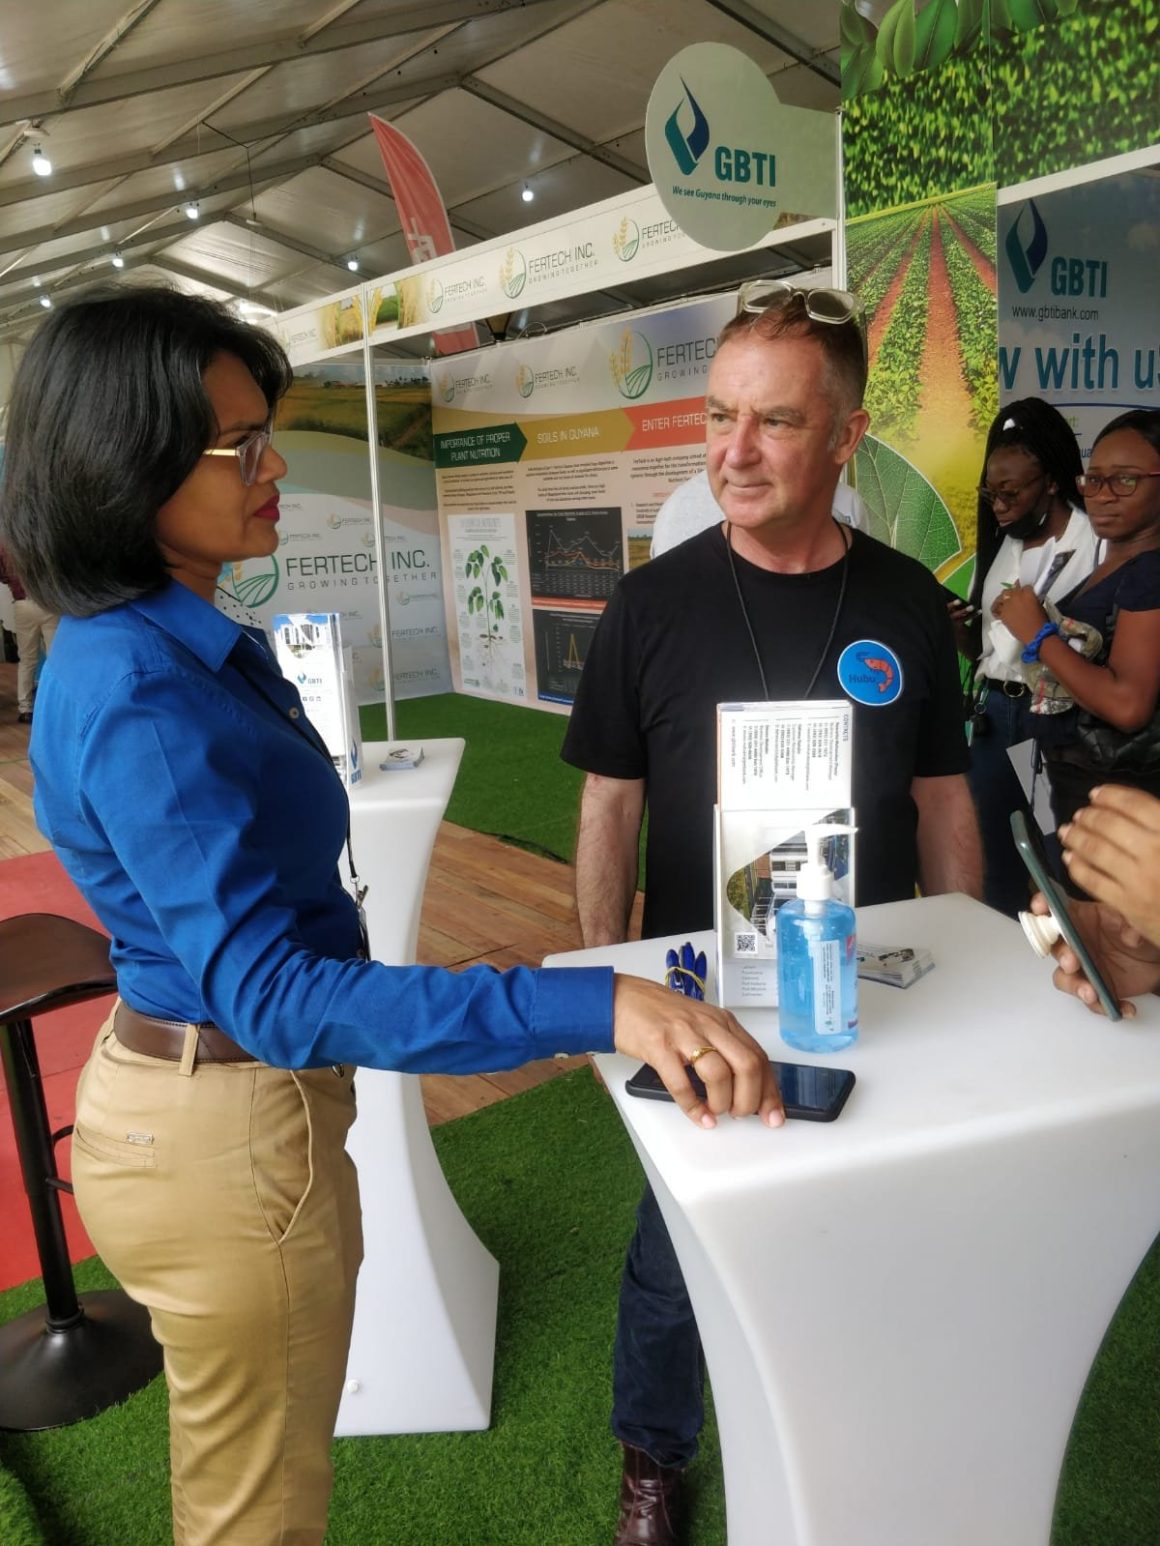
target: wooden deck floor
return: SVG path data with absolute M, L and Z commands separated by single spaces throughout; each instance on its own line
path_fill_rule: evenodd
M 446 822 L 441 825 L 431 864 L 420 926 L 418 959 L 421 963 L 458 968 L 484 961 L 502 968 L 518 964 L 535 966 L 550 953 L 579 947 L 581 942 L 575 907 L 572 868 Z M 36 827 L 32 811 L 32 776 L 27 757 L 28 727 L 16 723 L 15 666 L 0 662 L 0 860 L 49 848 Z M 511 1072 L 469 1077 L 423 1076 L 423 1093 L 429 1120 L 434 1124 L 479 1109 L 581 1065 L 582 1058 L 559 1062 L 549 1059 Z

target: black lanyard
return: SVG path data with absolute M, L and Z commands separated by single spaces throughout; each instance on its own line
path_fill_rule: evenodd
M 839 592 L 828 635 L 808 684 L 801 695 L 802 699 L 809 699 L 819 677 L 835 637 L 846 593 L 852 535 L 840 523 L 836 523 L 844 544 Z M 737 598 L 750 640 L 760 680 L 764 701 L 770 701 L 768 685 L 758 644 L 742 591 L 731 544 L 731 524 L 726 520 L 724 533 L 729 565 Z

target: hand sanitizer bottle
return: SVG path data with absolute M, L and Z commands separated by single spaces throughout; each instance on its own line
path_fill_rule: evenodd
M 832 833 L 854 831 L 849 825 L 819 824 L 805 831 L 808 859 L 798 872 L 796 899 L 785 904 L 776 913 L 780 1035 L 794 1049 L 810 1053 L 837 1051 L 854 1043 L 858 1034 L 855 914 L 851 908 L 833 897 L 833 874 L 820 855 L 821 840 Z

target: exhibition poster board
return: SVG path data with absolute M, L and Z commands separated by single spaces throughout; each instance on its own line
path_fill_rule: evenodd
M 1160 407 L 1160 331 L 1157 327 L 1155 268 L 1160 257 L 1160 184 L 1154 172 L 1141 170 L 1039 193 L 1004 204 L 999 210 L 999 377 L 1003 402 L 1038 395 L 1057 406 L 1075 430 L 1085 461 L 1097 430 L 1128 407 Z
M 278 550 L 272 557 L 227 565 L 220 586 L 256 613 L 268 628 L 277 612 L 338 612 L 345 644 L 351 648 L 355 692 L 359 704 L 382 703 L 385 694 L 377 553 L 370 485 L 366 399 L 362 363 L 332 359 L 296 369 L 294 385 L 279 406 L 275 442 L 289 469 L 282 482 Z M 448 691 L 451 685 L 444 621 L 427 369 L 424 363 L 377 362 L 375 368 L 383 548 L 389 603 L 393 696 L 400 699 Z
M 1156 0 L 1036 0 L 1036 4 L 988 6 L 977 0 L 939 0 L 912 11 L 908 5 L 866 8 L 842 0 L 843 145 L 851 283 L 869 302 L 871 436 L 856 466 L 859 492 L 869 499 L 879 459 L 896 495 L 914 489 L 929 506 L 928 486 L 944 506 L 930 524 L 934 542 L 921 555 L 952 588 L 965 594 L 973 576 L 976 508 L 970 489 L 981 473 L 986 433 L 997 407 L 998 347 L 1014 320 L 996 271 L 996 192 L 1035 179 L 1054 177 L 1108 156 L 1132 153 L 1160 141 L 1160 96 L 1156 91 Z M 1004 400 L 1025 391 L 1052 396 L 1024 376 L 1017 386 L 1001 383 Z M 1064 231 L 1056 229 L 1060 255 L 1073 256 Z M 1003 338 L 999 334 L 999 287 L 1005 308 Z M 947 518 L 953 523 L 955 552 L 948 547 Z M 1122 209 L 1117 223 L 1136 224 Z M 1019 369 L 1035 361 L 1023 353 Z
M 704 394 L 717 334 L 736 308 L 732 293 L 456 357 L 431 366 L 435 458 L 451 668 L 456 691 L 561 710 L 570 705 L 599 615 L 623 573 L 647 559 L 655 513 L 672 490 L 704 466 Z

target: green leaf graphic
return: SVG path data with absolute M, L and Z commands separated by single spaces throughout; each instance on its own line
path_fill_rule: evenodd
M 915 69 L 927 69 L 937 67 L 949 56 L 954 45 L 958 18 L 958 11 L 955 0 L 932 0 L 917 18 Z
M 847 100 L 876 91 L 885 81 L 885 72 L 872 42 L 852 51 L 848 59 L 843 55 L 843 93 Z
M 867 435 L 856 454 L 855 471 L 857 490 L 871 510 L 871 535 L 918 559 L 932 572 L 961 551 L 961 542 L 948 508 L 934 488 L 913 465 L 879 439 Z
M 891 73 L 895 72 L 894 54 L 895 48 L 895 33 L 904 10 L 909 10 L 913 18 L 913 0 L 897 0 L 884 16 L 880 25 L 875 42 L 878 57 L 885 69 Z
M 842 44 L 851 48 L 856 48 L 873 41 L 875 30 L 869 21 L 858 12 L 852 0 L 842 0 L 839 17 L 840 39 Z
M 955 48 L 960 51 L 965 51 L 973 45 L 980 32 L 984 16 L 984 0 L 959 0 L 955 40 Z

